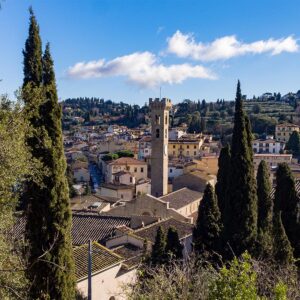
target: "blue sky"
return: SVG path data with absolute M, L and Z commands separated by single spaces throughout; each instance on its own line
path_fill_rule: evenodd
M 43 44 L 50 42 L 55 65 L 59 95 L 61 99 L 69 97 L 92 96 L 132 103 L 143 104 L 151 97 L 159 96 L 159 87 L 162 86 L 162 96 L 170 97 L 174 102 L 187 98 L 195 100 L 204 98 L 209 101 L 214 101 L 218 98 L 234 99 L 236 80 L 241 79 L 243 93 L 249 95 L 259 95 L 266 91 L 286 93 L 300 89 L 300 22 L 299 17 L 300 1 L 264 0 L 241 1 L 225 0 L 194 1 L 186 0 L 109 0 L 105 1 L 99 0 L 5 0 L 0 11 L 0 33 L 1 37 L 0 56 L 0 93 L 7 93 L 13 98 L 13 93 L 22 83 L 22 51 L 28 32 L 28 7 L 32 5 L 39 23 Z

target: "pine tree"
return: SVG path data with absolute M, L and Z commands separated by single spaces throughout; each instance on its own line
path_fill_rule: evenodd
M 231 156 L 230 149 L 229 145 L 225 146 L 221 150 L 218 161 L 218 167 L 217 182 L 215 187 L 215 191 L 217 196 L 219 210 L 220 210 L 222 222 L 224 220 L 226 201 L 226 197 L 228 189 L 229 180 L 230 164 L 230 158 Z
M 225 216 L 225 230 L 223 239 L 229 244 L 235 255 L 239 256 L 246 250 L 252 250 L 257 236 L 257 206 L 256 183 L 254 175 L 253 154 L 251 144 L 251 132 L 250 123 L 243 110 L 243 104 L 240 83 L 238 80 L 235 107 L 234 126 L 233 131 L 231 153 L 231 162 L 228 197 Z
M 276 173 L 276 184 L 275 197 L 274 208 L 275 212 L 282 212 L 281 219 L 282 217 L 282 222 L 289 240 L 291 244 L 294 249 L 294 256 L 299 259 L 300 255 L 300 241 L 299 237 L 300 227 L 300 200 L 297 194 L 295 186 L 295 182 L 293 176 L 289 167 L 286 163 L 277 164 L 278 166 Z
M 182 254 L 183 248 L 183 247 L 180 242 L 177 230 L 173 227 L 170 227 L 168 230 L 167 234 L 166 245 L 165 251 L 168 258 L 175 259 L 182 259 L 183 257 L 183 252 Z
M 42 61 L 43 70 L 41 79 L 43 83 L 42 90 L 38 87 L 37 72 L 38 66 L 33 67 L 32 63 L 39 64 L 40 60 L 36 57 L 32 58 L 30 54 L 38 51 L 24 53 L 24 66 L 29 65 L 29 71 L 24 67 L 24 81 L 23 94 L 25 98 L 26 108 L 28 112 L 33 108 L 35 114 L 29 118 L 33 129 L 32 135 L 29 139 L 29 144 L 32 156 L 41 162 L 45 171 L 42 177 L 27 184 L 27 190 L 24 195 L 28 200 L 26 233 L 29 244 L 29 261 L 28 276 L 32 283 L 30 293 L 32 299 L 75 299 L 75 278 L 71 236 L 71 212 L 69 204 L 69 194 L 66 176 L 66 165 L 63 148 L 61 122 L 61 110 L 58 100 L 52 59 L 50 53 L 49 45 L 47 45 Z M 31 9 L 31 21 L 35 24 L 34 28 L 38 28 Z M 40 98 L 37 102 L 32 92 L 37 93 Z M 41 41 L 35 37 L 34 41 Z M 38 46 L 30 44 L 34 48 Z M 30 35 L 28 40 L 33 39 Z
M 165 261 L 166 254 L 165 250 L 166 246 L 166 239 L 165 235 L 161 226 L 160 226 L 157 231 L 157 232 L 154 245 L 153 244 L 151 255 L 151 262 L 153 266 L 159 265 L 164 263 Z
M 207 184 L 205 189 L 204 194 L 199 206 L 198 211 L 198 216 L 195 227 L 193 231 L 193 239 L 194 249 L 196 253 L 201 255 L 212 254 L 219 251 L 220 241 L 220 236 L 222 228 L 221 223 L 221 215 L 219 210 L 215 193 L 213 188 L 211 184 Z
M 293 131 L 286 145 L 286 150 L 290 150 L 294 156 L 299 156 L 300 154 L 300 137 L 299 132 L 295 131 Z
M 281 214 L 280 210 L 279 212 L 275 212 L 273 220 L 273 229 L 274 243 L 273 247 L 274 255 L 275 260 L 281 264 L 289 264 L 292 262 L 293 258 L 293 250 L 291 246 L 290 242 L 286 234 L 285 228 L 284 227 L 282 223 Z
M 28 83 L 37 86 L 41 85 L 42 81 L 42 46 L 41 39 L 39 33 L 39 28 L 34 14 L 32 8 L 29 9 L 30 15 L 29 35 L 25 44 L 25 49 L 23 50 L 24 62 L 24 76 L 23 87 Z
M 265 257 L 270 255 L 272 251 L 272 228 L 273 206 L 273 202 L 271 196 L 271 192 L 270 175 L 268 167 L 265 161 L 263 159 L 258 166 L 257 177 L 257 188 L 258 210 L 258 219 L 257 223 L 258 229 L 258 255 Z

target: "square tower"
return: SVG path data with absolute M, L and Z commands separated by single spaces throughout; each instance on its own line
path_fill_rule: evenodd
M 151 130 L 152 134 L 151 143 L 152 150 L 151 159 L 151 194 L 156 197 L 159 197 L 168 194 L 168 139 L 169 117 L 169 112 L 172 106 L 170 99 L 164 98 L 160 100 L 159 98 L 154 99 L 150 98 L 149 100 L 149 104 L 151 112 Z

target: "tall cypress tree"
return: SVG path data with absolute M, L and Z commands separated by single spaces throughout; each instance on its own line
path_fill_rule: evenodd
M 300 200 L 297 194 L 295 186 L 295 182 L 293 176 L 289 167 L 286 163 L 277 164 L 278 166 L 276 173 L 276 183 L 275 198 L 274 209 L 276 213 L 282 212 L 281 216 L 283 225 L 285 229 L 286 233 L 291 244 L 294 249 L 294 255 L 296 258 L 300 258 L 300 241 L 299 237 L 300 227 Z
M 32 135 L 29 139 L 32 156 L 41 163 L 45 171 L 39 180 L 34 180 L 28 183 L 25 195 L 28 204 L 27 211 L 27 222 L 26 231 L 29 244 L 29 261 L 28 276 L 32 283 L 30 293 L 32 299 L 75 299 L 75 282 L 74 265 L 72 253 L 71 233 L 71 213 L 69 203 L 67 180 L 65 176 L 66 166 L 63 149 L 61 122 L 61 109 L 58 103 L 53 65 L 48 44 L 42 59 L 42 93 L 41 87 L 37 87 L 37 71 L 40 67 L 33 67 L 32 63 L 36 62 L 39 66 L 40 59 L 30 57 L 31 52 L 24 53 L 24 83 L 23 90 L 27 111 L 33 108 L 35 112 L 29 119 L 33 128 Z M 39 41 L 31 37 L 31 27 L 38 28 L 31 9 L 31 23 L 28 40 Z M 41 99 L 37 100 L 32 96 L 32 92 L 37 93 Z M 29 72 L 27 69 L 26 65 L 30 65 Z
M 35 16 L 31 7 L 30 7 L 29 11 L 30 13 L 30 17 L 29 34 L 25 44 L 25 49 L 23 50 L 24 62 L 23 60 L 24 68 L 24 74 L 23 87 L 28 83 L 37 86 L 41 85 L 42 81 L 42 46 L 41 39 L 39 33 L 39 27 L 36 20 Z
M 224 147 L 221 150 L 218 161 L 218 167 L 217 182 L 215 187 L 215 191 L 217 196 L 219 210 L 220 210 L 222 222 L 224 220 L 225 212 L 226 201 L 226 197 L 228 189 L 230 172 L 230 159 L 231 155 L 230 150 L 230 146 L 228 145 Z
M 293 131 L 287 143 L 286 144 L 286 150 L 290 150 L 294 156 L 299 156 L 300 154 L 300 137 L 299 132 L 295 131 Z
M 258 210 L 258 219 L 257 223 L 258 229 L 258 255 L 264 256 L 268 256 L 271 254 L 272 244 L 272 228 L 273 206 L 273 202 L 271 196 L 271 190 L 270 175 L 268 167 L 265 161 L 263 159 L 258 166 L 257 177 L 257 188 Z
M 273 232 L 274 240 L 273 251 L 275 260 L 281 264 L 285 264 L 286 265 L 292 263 L 293 257 L 293 250 L 291 246 L 290 242 L 286 234 L 285 228 L 284 227 L 282 223 L 281 215 L 281 211 L 277 212 L 275 212 L 273 220 Z
M 167 232 L 166 245 L 165 251 L 168 258 L 179 259 L 183 258 L 183 252 L 182 254 L 183 248 L 183 247 L 180 242 L 177 230 L 173 227 L 170 227 Z
M 166 254 L 165 250 L 166 246 L 166 239 L 165 235 L 161 226 L 160 226 L 157 231 L 157 232 L 154 245 L 153 244 L 151 255 L 151 262 L 153 266 L 159 265 L 164 263 L 165 262 Z
M 252 250 L 257 236 L 257 206 L 256 183 L 254 175 L 253 154 L 251 144 L 251 132 L 250 123 L 243 110 L 243 104 L 240 83 L 238 80 L 235 107 L 234 126 L 233 131 L 231 153 L 231 162 L 228 198 L 228 204 L 226 208 L 225 219 L 225 233 L 224 238 L 229 244 L 234 253 L 238 256 L 246 250 Z
M 197 220 L 196 225 L 193 231 L 193 237 L 194 249 L 197 254 L 204 255 L 209 255 L 219 251 L 221 230 L 222 230 L 221 221 L 221 215 L 219 210 L 215 193 L 213 188 L 211 184 L 207 184 L 205 189 L 204 194 L 199 206 L 198 211 L 198 216 Z

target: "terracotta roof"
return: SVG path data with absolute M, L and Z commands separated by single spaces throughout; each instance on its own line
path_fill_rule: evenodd
M 139 264 L 143 256 L 143 249 L 142 249 L 131 244 L 126 244 L 113 249 L 112 250 L 112 251 L 125 259 L 126 260 L 122 263 L 125 264 L 127 268 L 131 268 Z
M 134 186 L 132 185 L 121 184 L 117 183 L 119 184 L 109 183 L 102 183 L 101 186 L 101 188 L 105 188 L 115 190 L 130 189 L 134 189 Z
M 166 202 L 169 202 L 169 206 L 170 208 L 179 209 L 195 201 L 202 199 L 203 195 L 203 193 L 191 190 L 189 188 L 185 187 L 185 188 L 180 189 L 169 194 L 164 196 L 160 197 L 160 199 Z
M 96 242 L 92 242 L 92 274 L 100 272 L 108 268 L 121 263 L 124 259 L 120 256 L 103 246 Z M 88 277 L 88 245 L 86 244 L 80 246 L 73 249 L 75 264 L 76 279 L 79 280 Z
M 129 157 L 122 157 L 120 158 L 115 160 L 109 163 L 109 165 L 145 165 L 148 163 Z
M 143 239 L 146 239 L 153 243 L 154 243 L 157 232 L 157 229 L 161 226 L 165 232 L 166 234 L 170 226 L 172 226 L 176 228 L 178 232 L 178 234 L 180 239 L 185 237 L 191 235 L 194 225 L 189 223 L 179 221 L 172 218 L 164 220 L 163 220 L 154 224 L 149 225 L 149 226 L 139 229 L 134 232 L 134 236 L 135 235 Z

